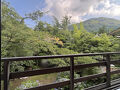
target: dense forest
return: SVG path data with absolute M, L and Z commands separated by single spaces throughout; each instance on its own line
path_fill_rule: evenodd
M 79 28 L 77 24 L 71 24 L 69 15 L 64 16 L 62 20 L 59 21 L 54 15 L 53 20 L 54 21 L 52 25 L 47 23 L 40 20 L 40 18 L 46 14 L 46 12 L 44 12 L 37 10 L 33 12 L 29 13 L 25 15 L 27 17 L 22 17 L 16 12 L 14 8 L 11 7 L 9 3 L 8 3 L 4 1 L 2 3 L 2 20 L 1 41 L 1 54 L 2 58 L 5 57 L 11 57 L 32 56 L 36 56 L 55 55 L 59 55 L 87 53 L 104 52 L 113 52 L 120 51 L 120 38 L 116 38 L 115 36 L 110 34 L 106 31 L 104 26 L 99 28 L 100 29 L 95 32 L 88 32 L 84 27 L 84 23 L 82 22 L 79 23 Z M 52 60 L 44 60 L 38 61 L 40 60 L 28 61 L 12 62 L 10 67 L 12 72 L 24 71 L 28 66 L 32 67 L 32 69 L 38 69 L 41 67 L 54 67 L 69 66 L 69 59 L 54 59 Z M 74 74 L 76 78 L 82 76 L 99 73 L 99 68 L 94 67 L 96 68 L 90 68 L 83 70 L 78 71 Z M 101 59 L 101 57 L 82 57 L 80 58 L 75 58 L 75 64 L 79 64 L 88 63 L 98 62 L 97 59 Z M 103 78 L 99 78 L 98 80 L 94 81 L 91 80 L 87 82 L 81 83 L 76 84 L 75 88 L 78 90 L 91 86 L 91 85 L 99 83 L 103 81 Z M 61 79 L 65 80 L 69 79 L 69 72 L 64 72 L 57 75 L 57 81 L 60 81 Z M 26 25 L 24 21 L 25 19 L 29 19 L 33 20 L 36 24 L 34 28 L 31 28 Z M 72 25 L 73 29 L 74 30 L 69 30 L 68 25 Z M 64 89 L 60 89 L 62 90 L 68 90 L 69 87 L 65 86 Z

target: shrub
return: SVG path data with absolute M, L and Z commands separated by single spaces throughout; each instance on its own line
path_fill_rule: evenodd
M 34 81 L 29 80 L 25 82 L 21 82 L 23 83 L 14 90 L 23 90 L 29 88 L 40 86 L 40 84 L 38 80 Z

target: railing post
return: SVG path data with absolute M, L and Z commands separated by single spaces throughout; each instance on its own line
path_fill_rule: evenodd
M 103 61 L 107 60 L 106 59 L 106 55 L 103 55 Z
M 4 90 L 9 90 L 9 81 L 10 69 L 10 62 L 8 61 L 4 61 Z
M 110 55 L 108 53 L 106 56 L 106 78 L 107 76 L 106 82 L 106 86 L 109 87 L 110 87 L 111 83 L 110 84 L 111 79 L 110 66 Z
M 74 57 L 70 57 L 70 90 L 74 90 Z

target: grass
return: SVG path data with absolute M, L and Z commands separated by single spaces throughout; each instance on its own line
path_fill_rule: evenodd
M 39 80 L 40 84 L 43 85 L 52 83 L 56 81 L 57 73 L 52 73 L 54 74 L 48 74 L 42 75 L 32 76 L 25 79 L 18 79 L 10 80 L 10 90 L 15 90 L 16 87 L 20 86 L 22 82 L 24 82 L 28 80 L 30 80 L 34 81 Z M 3 88 L 3 82 L 2 84 L 2 88 Z M 2 90 L 4 89 L 0 89 Z

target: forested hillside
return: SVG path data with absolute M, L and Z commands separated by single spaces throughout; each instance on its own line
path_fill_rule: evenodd
M 110 32 L 110 35 L 116 36 L 120 36 L 120 27 L 118 28 L 117 29 Z
M 6 1 L 2 2 L 2 20 L 1 41 L 1 54 L 2 58 L 5 57 L 11 57 L 32 56 L 39 56 L 52 55 L 75 54 L 86 53 L 105 52 L 109 52 L 120 51 L 120 39 L 116 38 L 111 35 L 109 35 L 105 32 L 97 33 L 97 34 L 87 31 L 96 30 L 96 31 L 103 25 L 108 25 L 108 27 L 113 28 L 118 28 L 118 25 L 120 25 L 120 21 L 113 20 L 111 19 L 109 20 L 104 18 L 92 19 L 82 23 L 82 21 L 78 27 L 78 24 L 73 24 L 73 30 L 69 30 L 69 28 L 67 28 L 70 23 L 70 19 L 68 16 L 64 16 L 61 22 L 55 17 L 54 18 L 54 24 L 52 25 L 42 21 L 38 18 L 40 18 L 45 15 L 45 13 L 40 11 L 38 11 L 32 12 L 26 15 L 27 19 L 30 19 L 37 22 L 34 28 L 35 29 L 33 29 L 29 27 L 24 23 L 25 17 L 21 17 Z M 10 67 L 12 72 L 24 71 L 26 67 L 30 66 L 33 69 L 38 69 L 42 67 L 43 65 L 43 61 L 33 61 L 31 60 L 29 61 L 12 62 Z M 46 60 L 45 63 L 47 63 L 47 67 L 69 66 L 69 59 L 63 59 L 65 58 L 61 59 Z M 89 68 L 84 70 L 84 69 L 74 73 L 76 78 L 82 76 L 99 73 L 99 68 L 94 67 L 96 68 Z M 75 64 L 80 64 L 98 62 L 97 59 L 101 59 L 101 57 L 83 57 L 79 58 L 75 58 Z M 95 81 L 91 81 L 80 83 L 76 85 L 76 88 L 81 88 L 83 89 L 90 86 L 94 84 L 97 84 L 103 81 L 103 79 L 99 78 Z M 69 72 L 59 73 L 57 80 L 64 78 L 64 80 L 69 79 Z M 68 89 L 65 90 L 69 90 L 68 87 L 63 87 Z M 103 24 L 103 21 L 100 20 L 105 20 Z M 3 67 L 3 63 L 2 66 Z
M 106 32 L 107 31 L 111 30 L 109 31 L 117 29 L 119 26 L 120 28 L 120 20 L 118 20 L 111 18 L 100 17 L 98 18 L 94 18 L 84 21 L 83 24 L 85 28 L 88 32 L 95 32 L 99 31 L 100 28 L 105 27 L 106 28 Z M 70 24 L 69 29 L 72 29 L 73 31 L 73 26 L 71 25 Z M 80 28 L 80 23 L 77 23 L 78 28 Z

